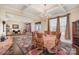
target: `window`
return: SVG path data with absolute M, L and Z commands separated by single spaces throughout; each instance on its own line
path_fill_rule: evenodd
M 53 19 L 50 19 L 49 21 L 49 25 L 50 31 L 56 31 L 57 23 L 57 18 Z
M 49 20 L 48 31 L 54 31 L 61 32 L 61 38 L 59 39 L 71 39 L 70 36 L 70 26 L 69 13 L 68 15 L 62 16 L 58 16 L 57 18 Z
M 65 39 L 65 35 L 66 29 L 67 17 L 66 16 L 64 17 L 60 17 L 60 29 L 61 35 L 61 39 Z
M 41 30 L 41 22 L 37 22 L 36 24 L 35 22 L 35 31 L 36 31 L 40 32 Z

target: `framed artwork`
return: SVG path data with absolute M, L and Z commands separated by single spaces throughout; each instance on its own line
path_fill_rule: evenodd
M 19 27 L 19 25 L 17 24 L 13 24 L 12 27 L 14 29 L 18 29 Z

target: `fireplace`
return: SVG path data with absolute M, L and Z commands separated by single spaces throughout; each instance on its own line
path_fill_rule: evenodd
M 13 34 L 19 34 L 20 32 L 20 30 L 13 30 Z

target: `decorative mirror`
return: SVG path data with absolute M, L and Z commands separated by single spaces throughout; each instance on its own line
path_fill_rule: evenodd
M 19 27 L 19 25 L 17 24 L 13 24 L 12 27 L 14 29 L 18 29 Z

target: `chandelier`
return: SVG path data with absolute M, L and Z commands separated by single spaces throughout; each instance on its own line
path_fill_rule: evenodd
M 49 16 L 47 10 L 47 4 L 44 4 L 43 7 L 43 11 L 42 16 L 44 20 L 49 18 Z

